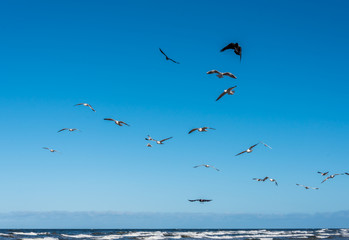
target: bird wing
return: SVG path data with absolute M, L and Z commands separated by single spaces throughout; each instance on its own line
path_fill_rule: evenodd
M 69 128 L 64 128 L 58 131 L 59 132 L 60 132 L 68 129 Z
M 207 127 L 204 128 L 208 129 L 217 130 L 215 128 Z
M 187 200 L 191 202 L 199 201 L 196 199 L 192 200 Z
M 130 126 L 130 125 L 122 121 L 119 121 L 120 124 L 124 124 L 125 125 Z
M 196 167 L 204 166 L 204 164 L 202 164 L 200 165 L 195 166 L 192 168 L 198 168 Z
M 94 108 L 89 104 L 88 105 L 91 109 L 92 111 L 96 112 Z
M 169 138 L 164 139 L 159 142 L 161 142 L 171 139 L 173 137 L 169 137 Z
M 297 184 L 296 183 L 297 186 L 306 187 L 305 185 Z
M 238 78 L 233 74 L 229 72 L 226 72 L 221 75 L 223 75 L 228 76 L 232 78 L 236 78 L 234 79 Z
M 235 49 L 235 44 L 233 43 L 231 43 L 229 44 L 219 51 L 222 52 L 228 49 Z
M 220 94 L 218 98 L 215 100 L 217 101 L 224 96 L 227 92 L 225 90 L 224 92 Z
M 208 166 L 218 171 L 220 171 L 220 170 L 212 166 Z
M 231 91 L 233 89 L 237 87 L 238 86 L 233 86 L 235 87 L 231 87 L 227 89 L 227 91 Z
M 272 149 L 271 147 L 263 142 L 261 142 L 264 146 L 269 148 Z
M 189 134 L 199 129 L 197 128 L 195 128 L 191 130 L 187 133 Z
M 270 177 L 266 177 L 261 180 L 264 181 L 268 179 Z
M 215 73 L 220 74 L 220 72 L 216 70 L 211 70 L 207 72 L 207 74 L 211 74 Z
M 74 106 L 83 105 L 85 103 L 77 103 L 79 104 L 75 104 Z
M 327 177 L 320 183 L 322 183 L 329 179 L 331 177 Z
M 258 143 L 254 145 L 249 148 L 250 149 L 251 149 L 258 145 Z
M 236 156 L 240 155 L 246 152 L 246 150 L 242 152 L 241 152 L 234 156 Z
M 160 49 L 162 48 L 159 48 L 160 52 L 166 57 L 168 58 L 168 56 Z
M 111 118 L 104 118 L 104 120 L 113 121 L 115 122 L 115 120 Z
M 180 63 L 170 58 L 167 59 L 177 64 L 181 64 Z
M 48 149 L 50 148 L 45 147 L 41 147 L 44 149 L 50 150 Z

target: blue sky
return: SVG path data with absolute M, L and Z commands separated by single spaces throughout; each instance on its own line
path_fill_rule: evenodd
M 274 214 L 332 212 L 348 210 L 348 176 L 340 176 L 323 184 L 317 171 L 348 172 L 349 166 L 346 151 L 349 131 L 348 94 L 348 3 L 344 1 L 199 1 L 59 1 L 1 1 L 0 6 L 0 24 L 2 35 L 0 39 L 0 100 L 2 107 L 0 145 L 2 196 L 0 200 L 0 212 L 23 211 L 114 211 L 165 213 L 183 212 L 187 213 Z M 243 48 L 242 63 L 233 52 L 218 52 L 229 42 L 238 42 Z M 205 73 L 212 69 L 233 72 L 239 79 L 218 78 Z M 146 148 L 146 134 L 159 139 L 174 136 L 163 145 Z M 233 156 L 259 141 L 264 141 L 272 146 L 272 150 L 259 145 L 252 154 Z M 222 91 L 234 85 L 238 85 L 235 96 L 224 96 L 219 102 L 214 101 Z M 265 176 L 276 178 L 279 183 L 279 188 L 268 182 L 262 184 L 251 179 Z M 205 133 L 186 134 L 191 128 L 209 126 L 218 130 Z M 106 116 L 129 122 L 130 127 L 119 127 L 111 122 L 103 121 Z M 208 204 L 193 204 L 186 200 L 192 198 L 208 198 L 214 200 Z M 159 51 L 159 47 L 181 64 L 174 64 L 165 60 Z M 87 108 L 72 106 L 81 102 L 89 102 L 96 110 L 96 114 Z M 222 170 L 191 168 L 202 163 L 211 164 Z M 310 191 L 297 187 L 296 183 L 319 187 L 320 191 Z M 56 132 L 64 127 L 81 129 L 81 132 Z M 52 154 L 41 147 L 51 147 L 61 152 Z

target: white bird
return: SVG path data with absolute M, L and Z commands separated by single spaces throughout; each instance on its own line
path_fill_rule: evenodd
M 170 137 L 159 141 L 154 139 L 153 141 L 154 141 L 158 144 L 163 144 L 163 142 L 172 138 L 174 137 Z
M 210 165 L 205 164 L 201 164 L 201 165 L 194 166 L 193 168 L 197 168 L 198 167 L 203 166 L 207 168 L 212 168 L 218 171 L 220 171 L 220 170 Z
M 123 126 L 123 124 L 129 126 L 130 126 L 130 125 L 122 121 L 118 121 L 114 119 L 110 118 L 104 118 L 104 120 L 110 121 L 114 121 L 115 123 L 116 124 L 120 126 Z
M 86 103 L 80 103 L 73 105 L 76 106 L 81 105 L 89 107 L 92 111 L 97 112 L 95 110 L 90 104 Z
M 223 91 L 223 94 L 222 92 L 216 100 L 217 101 L 225 95 L 225 94 L 232 95 L 236 92 L 232 90 L 238 86 L 233 86 L 235 87 L 231 87 Z
M 320 188 L 316 188 L 303 185 L 299 184 L 295 184 L 298 186 L 304 187 L 306 189 L 313 189 L 317 190 Z
M 269 178 L 270 177 L 266 177 L 262 179 L 258 178 L 253 178 L 253 180 L 259 181 L 263 181 L 263 182 Z
M 258 143 L 250 147 L 246 150 L 237 154 L 238 155 L 234 155 L 236 156 L 240 155 L 244 153 L 251 153 L 252 152 L 254 147 L 258 145 Z
M 207 129 L 217 130 L 216 129 L 208 127 L 204 127 L 200 128 L 195 128 L 189 131 L 188 134 L 189 134 L 197 130 L 197 131 L 202 132 L 207 132 Z
M 270 146 L 263 142 L 259 142 L 261 143 L 266 147 L 270 148 L 271 150 L 272 148 Z
M 64 128 L 60 130 L 57 132 L 61 132 L 67 130 L 71 132 L 76 131 L 81 131 L 79 129 L 73 128 Z
M 344 175 L 342 174 L 334 174 L 332 175 L 331 175 L 325 178 L 321 183 L 322 183 L 328 180 L 329 179 L 331 179 L 338 175 Z
M 46 149 L 50 151 L 51 152 L 59 152 L 56 150 L 45 147 L 41 147 L 44 149 Z
M 219 78 L 223 78 L 223 76 L 228 76 L 235 79 L 237 78 L 235 75 L 229 72 L 220 72 L 217 70 L 211 70 L 206 73 L 208 74 L 212 74 L 217 73 L 216 77 L 217 76 Z

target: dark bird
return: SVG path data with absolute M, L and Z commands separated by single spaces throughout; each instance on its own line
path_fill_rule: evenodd
M 154 139 L 152 140 L 154 141 L 158 144 L 163 144 L 163 142 L 168 140 L 174 137 L 170 137 L 159 141 Z
M 115 123 L 116 124 L 120 126 L 126 125 L 129 126 L 131 126 L 126 123 L 122 121 L 118 121 L 114 119 L 110 118 L 104 118 L 104 120 L 110 121 L 114 121 Z
M 86 103 L 81 103 L 74 105 L 76 106 L 81 105 L 89 107 L 92 111 L 96 112 L 94 108 L 92 108 L 92 106 L 90 104 Z
M 329 179 L 331 179 L 338 175 L 344 175 L 342 174 L 334 174 L 332 175 L 331 175 L 325 178 L 321 183 L 322 183 L 328 180 Z
M 217 101 L 225 95 L 225 94 L 232 95 L 236 92 L 232 90 L 238 86 L 234 86 L 234 87 L 229 88 L 223 91 L 223 94 L 222 92 L 216 100 Z
M 258 143 L 250 147 L 246 150 L 237 154 L 238 155 L 234 155 L 236 156 L 240 155 L 244 153 L 251 153 L 252 152 L 254 147 L 258 145 Z
M 59 152 L 56 150 L 45 147 L 42 148 L 48 150 L 51 152 Z
M 316 188 L 303 185 L 299 184 L 295 184 L 298 186 L 304 187 L 306 189 L 313 189 L 317 190 L 320 188 Z
M 170 58 L 159 48 L 160 52 L 166 57 L 166 60 L 169 60 L 177 64 L 179 64 L 179 62 L 177 62 Z
M 235 75 L 229 72 L 220 72 L 217 70 L 211 70 L 206 73 L 208 74 L 212 74 L 217 73 L 216 77 L 217 76 L 219 78 L 223 78 L 223 76 L 228 76 L 235 79 L 237 78 Z
M 151 138 L 149 134 L 146 139 L 145 137 L 145 140 L 149 141 L 154 140 L 152 137 Z
M 67 130 L 70 132 L 77 131 L 79 131 L 79 129 L 73 128 L 64 128 L 60 130 L 57 132 L 61 132 Z
M 322 174 L 320 175 L 325 176 L 330 172 L 326 171 L 328 172 L 322 172 L 318 171 L 317 173 Z
M 269 178 L 270 177 L 266 177 L 262 179 L 258 178 L 253 178 L 253 180 L 259 181 L 263 181 L 263 182 Z
M 222 52 L 228 49 L 230 49 L 234 50 L 235 54 L 240 56 L 240 60 L 241 62 L 242 52 L 241 54 L 242 50 L 241 46 L 237 43 L 231 43 L 229 44 L 222 49 L 220 51 Z
M 220 171 L 220 170 L 210 165 L 205 164 L 201 164 L 201 165 L 194 166 L 193 168 L 197 168 L 198 167 L 203 166 L 207 168 L 212 168 L 218 171 Z
M 148 142 L 147 147 L 151 147 L 153 146 L 149 143 Z
M 205 199 L 195 199 L 191 200 L 187 200 L 191 202 L 196 202 L 197 201 L 201 203 L 208 202 L 212 201 L 213 200 Z
M 195 128 L 189 131 L 188 134 L 189 134 L 197 130 L 197 131 L 202 132 L 207 132 L 207 129 L 217 130 L 216 129 L 208 127 L 204 127 L 200 128 Z
M 349 173 L 345 172 L 344 174 L 349 175 Z

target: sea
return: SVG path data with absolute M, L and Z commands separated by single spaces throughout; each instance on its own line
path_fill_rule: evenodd
M 119 239 L 124 240 L 128 239 L 137 240 L 152 240 L 175 239 L 194 240 L 203 239 L 226 239 L 267 240 L 306 239 L 349 239 L 349 229 L 240 229 L 199 229 L 177 229 L 141 230 L 143 229 L 135 230 L 120 229 L 114 230 L 86 229 L 82 230 L 52 229 L 46 229 L 42 230 L 38 229 L 14 229 L 2 229 L 0 232 L 0 240 L 5 240 L 9 239 L 14 240 L 108 240 Z

